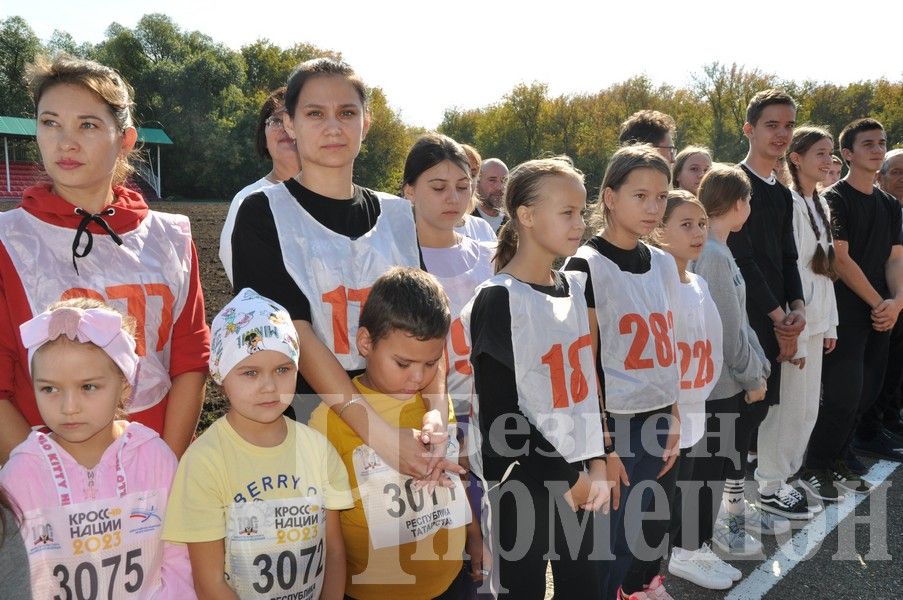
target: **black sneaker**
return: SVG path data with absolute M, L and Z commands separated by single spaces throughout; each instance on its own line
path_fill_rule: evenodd
M 850 470 L 856 475 L 863 476 L 868 472 L 868 468 L 848 447 L 844 455 L 843 459 Z
M 758 507 L 762 510 L 782 516 L 788 519 L 801 519 L 805 520 L 810 519 L 814 516 L 808 507 L 808 503 L 802 494 L 790 486 L 782 482 L 782 485 L 772 494 L 765 495 L 760 493 L 758 503 Z
M 899 437 L 903 437 L 903 422 L 898 418 L 889 421 L 884 423 L 884 428 L 891 432 Z
M 869 456 L 897 462 L 903 462 L 903 448 L 895 446 L 884 433 L 880 431 L 878 435 L 868 440 L 856 437 L 852 444 L 852 450 L 861 455 Z
M 843 500 L 844 496 L 838 492 L 837 488 L 834 484 L 833 472 L 829 470 L 823 470 L 805 469 L 800 473 L 799 484 L 816 498 L 828 502 L 837 502 Z
M 851 471 L 849 469 L 843 460 L 837 460 L 831 475 L 836 485 L 855 494 L 868 494 L 872 489 L 872 485 Z
M 882 437 L 889 441 L 891 446 L 897 448 L 903 448 L 903 434 L 897 432 L 887 427 L 882 429 L 881 434 Z

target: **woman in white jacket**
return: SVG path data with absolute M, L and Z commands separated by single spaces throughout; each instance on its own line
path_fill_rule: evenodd
M 781 377 L 781 404 L 770 412 L 768 418 L 778 421 L 778 427 L 760 427 L 759 445 L 771 444 L 784 449 L 773 464 L 764 464 L 761 460 L 755 476 L 761 488 L 763 481 L 789 478 L 801 468 L 809 438 L 818 416 L 823 355 L 832 351 L 836 344 L 838 317 L 833 282 L 836 277 L 828 204 L 817 194 L 816 185 L 825 180 L 832 163 L 833 139 L 829 132 L 819 127 L 803 126 L 795 130 L 786 155 L 786 161 L 792 180 L 794 238 L 798 252 L 798 264 L 806 306 L 807 325 L 799 337 L 798 352 L 793 361 L 783 363 Z M 790 517 L 781 512 L 779 506 L 761 506 L 766 510 Z M 811 491 L 819 488 L 807 484 L 808 474 L 804 474 L 800 481 Z M 838 497 L 826 498 L 816 493 L 821 500 L 837 501 Z

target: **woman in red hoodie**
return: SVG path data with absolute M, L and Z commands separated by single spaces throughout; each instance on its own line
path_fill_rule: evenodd
M 138 328 L 139 381 L 128 405 L 129 417 L 157 431 L 179 457 L 192 437 L 202 404 L 210 341 L 205 315 L 196 254 L 187 217 L 151 211 L 139 193 L 122 186 L 131 171 L 127 160 L 138 138 L 131 116 L 131 88 L 114 70 L 94 62 L 61 55 L 51 63 L 40 60 L 30 67 L 30 88 L 36 107 L 38 145 L 50 183 L 25 189 L 21 206 L 0 215 L 0 461 L 4 462 L 12 448 L 24 440 L 33 426 L 42 424 L 28 377 L 27 355 L 19 333 L 19 325 L 45 310 L 52 302 L 78 296 L 92 297 L 118 307 L 136 320 Z

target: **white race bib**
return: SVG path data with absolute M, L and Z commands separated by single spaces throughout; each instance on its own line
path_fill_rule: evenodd
M 120 234 L 123 243 L 120 247 L 107 235 L 94 234 L 93 250 L 85 257 L 78 259 L 79 273 L 73 269 L 71 247 L 76 230 L 48 224 L 22 210 L 13 210 L 0 215 L 0 229 L 3 233 L 3 244 L 15 266 L 29 303 L 32 314 L 36 315 L 46 310 L 50 303 L 74 297 L 90 297 L 107 303 L 135 319 L 138 331 L 136 351 L 140 358 L 138 382 L 127 409 L 133 413 L 148 409 L 163 400 L 171 385 L 169 373 L 172 329 L 175 321 L 187 302 L 191 269 L 191 234 L 188 219 L 184 216 L 150 212 L 135 230 Z
M 462 274 L 452 277 L 437 277 L 449 298 L 452 320 L 447 340 L 446 353 L 448 362 L 447 373 L 447 391 L 452 399 L 455 415 L 470 415 L 473 390 L 473 371 L 470 362 L 470 349 L 460 316 L 464 307 L 473 297 L 477 286 L 493 277 L 491 260 L 494 249 L 485 244 L 479 244 L 479 257 L 473 268 Z
M 408 201 L 385 194 L 380 194 L 380 214 L 372 229 L 356 239 L 335 233 L 318 222 L 300 205 L 282 183 L 264 189 L 274 217 L 286 270 L 309 301 L 313 329 L 346 370 L 364 369 L 367 361 L 359 355 L 355 342 L 360 313 L 375 280 L 394 266 L 419 267 L 420 261 L 412 209 Z
M 414 490 L 412 478 L 403 475 L 384 463 L 374 450 L 365 445 L 360 445 L 353 451 L 352 462 L 368 526 L 370 542 L 375 549 L 392 547 L 426 538 L 440 529 L 453 529 L 462 527 L 471 521 L 471 510 L 460 478 L 456 473 L 446 472 L 453 484 L 452 488 L 437 487 L 429 494 L 426 489 Z M 450 426 L 447 458 L 457 460 L 459 445 L 456 438 L 455 426 Z
M 705 432 L 705 404 L 720 375 L 723 363 L 722 326 L 720 316 L 703 278 L 693 273 L 687 272 L 690 282 L 680 286 L 680 300 L 675 321 L 675 331 L 681 375 L 679 396 L 681 424 L 680 448 L 689 448 L 701 439 Z
M 234 503 L 227 508 L 227 532 L 225 541 L 227 560 L 227 577 L 230 585 L 243 600 L 289 597 L 296 600 L 318 600 L 323 581 L 325 553 L 325 510 L 320 494 L 312 496 L 272 500 Z
M 128 493 L 126 477 L 121 463 L 122 449 L 131 436 L 127 431 L 120 439 L 117 455 L 117 497 L 72 504 L 68 480 L 56 447 L 44 434 L 38 434 L 38 443 L 54 476 L 59 500 L 59 507 L 37 509 L 24 514 L 20 530 L 29 559 L 30 576 L 33 598 L 62 599 L 148 598 L 159 592 L 163 547 L 161 532 L 167 501 L 165 490 L 159 489 Z
M 599 351 L 605 378 L 605 404 L 608 411 L 614 413 L 634 413 L 650 411 L 672 405 L 677 399 L 679 380 L 678 362 L 675 349 L 673 305 L 678 293 L 679 278 L 673 257 L 651 246 L 651 269 L 645 273 L 637 274 L 622 271 L 616 264 L 591 247 L 583 244 L 574 255 L 586 259 L 590 268 L 600 341 Z

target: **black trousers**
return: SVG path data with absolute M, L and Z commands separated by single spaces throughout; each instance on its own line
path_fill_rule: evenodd
M 506 482 L 487 493 L 491 506 L 493 568 L 498 570 L 501 593 L 496 597 L 517 600 L 542 600 L 545 596 L 547 563 L 551 562 L 556 599 L 602 600 L 603 594 L 598 559 L 590 559 L 594 546 L 595 514 L 580 510 L 575 513 L 564 503 L 563 492 L 567 490 L 567 482 L 560 482 L 564 489 L 558 494 L 555 487 L 549 488 L 546 482 L 535 480 L 519 464 L 513 468 Z M 484 474 L 490 486 L 501 479 L 511 460 L 484 456 Z
M 903 318 L 898 318 L 895 326 L 890 335 L 887 365 L 882 390 L 875 405 L 879 417 L 883 423 L 890 423 L 900 420 L 900 410 L 903 406 L 903 361 Z
M 869 324 L 841 324 L 838 328 L 838 341 L 835 350 L 824 357 L 822 376 L 822 401 L 814 430 L 810 438 L 805 466 L 814 469 L 826 469 L 832 467 L 834 462 L 843 456 L 849 446 L 854 432 L 867 439 L 880 432 L 881 420 L 874 406 L 882 386 L 887 363 L 890 336 L 889 332 L 877 332 Z

